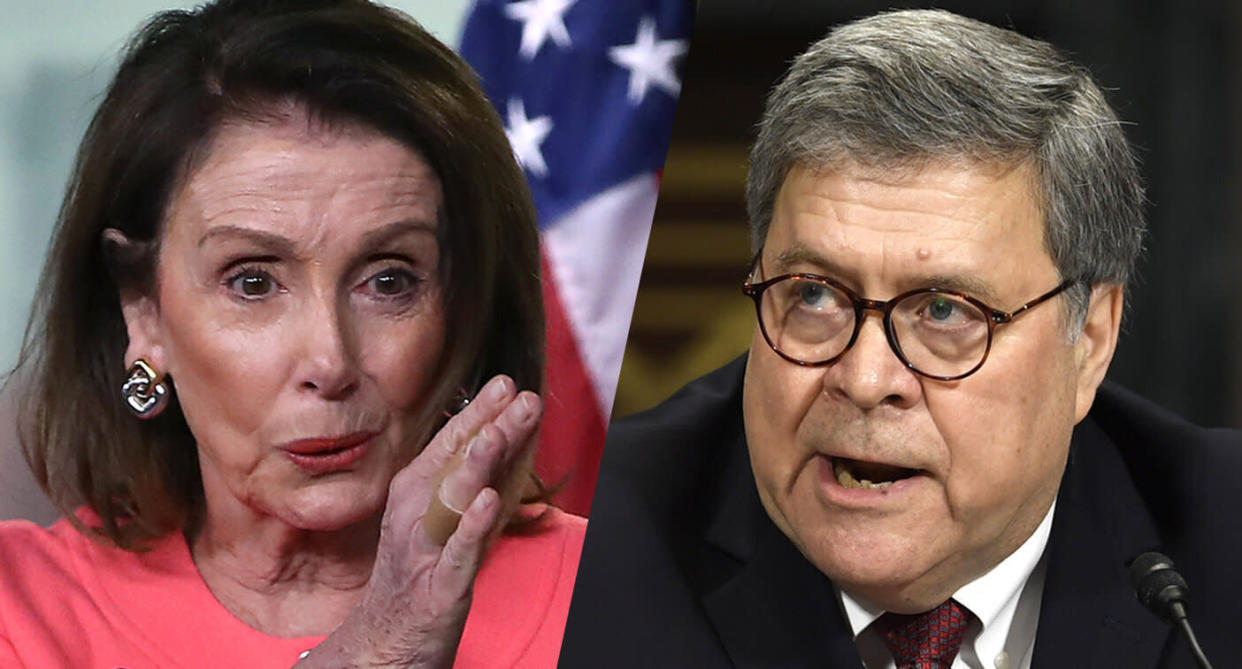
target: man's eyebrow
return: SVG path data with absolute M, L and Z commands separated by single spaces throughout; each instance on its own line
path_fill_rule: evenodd
M 921 287 L 934 287 L 968 295 L 982 301 L 996 309 L 998 298 L 990 285 L 977 277 L 962 275 L 931 275 L 914 280 Z
M 773 275 L 790 272 L 793 267 L 800 265 L 810 265 L 829 273 L 840 274 L 842 269 L 825 256 L 802 244 L 796 242 L 776 255 Z
M 956 274 L 931 274 L 909 276 L 902 279 L 905 289 L 938 288 L 971 296 L 993 306 L 997 305 L 999 298 L 990 284 L 975 276 Z M 800 243 L 795 243 L 777 255 L 774 267 L 769 270 L 769 275 L 773 276 L 792 272 L 796 266 L 812 266 L 816 271 L 825 273 L 838 280 L 845 278 L 846 273 L 841 266 L 822 254 Z
M 197 247 L 201 248 L 213 239 L 221 237 L 236 237 L 250 240 L 274 255 L 285 256 L 291 256 L 294 252 L 294 243 L 285 237 L 269 232 L 233 225 L 221 225 L 212 227 L 203 234 L 198 241 Z

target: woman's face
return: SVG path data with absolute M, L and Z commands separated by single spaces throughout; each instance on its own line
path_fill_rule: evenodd
M 198 446 L 209 516 L 272 517 L 298 528 L 330 530 L 366 519 L 384 508 L 389 481 L 419 450 L 416 422 L 443 346 L 445 324 L 438 273 L 437 218 L 442 201 L 439 180 L 418 154 L 386 136 L 354 126 L 328 128 L 297 111 L 280 120 L 225 124 L 212 142 L 208 155 L 170 202 L 158 265 L 158 300 L 125 305 L 131 338 L 128 361 L 144 355 L 172 377 L 178 400 Z

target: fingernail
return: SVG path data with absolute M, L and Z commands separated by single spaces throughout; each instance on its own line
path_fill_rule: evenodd
M 481 510 L 485 510 L 499 503 L 499 493 L 492 488 L 486 487 L 481 490 L 476 498 L 476 503 L 481 506 Z
M 446 492 L 446 486 L 440 486 L 438 497 L 441 503 L 448 509 L 460 515 L 464 513 L 465 509 L 459 509 L 447 499 Z
M 487 398 L 491 400 L 499 400 L 507 394 L 508 378 L 502 376 L 493 379 L 488 385 L 486 392 Z
M 476 449 L 477 445 L 484 436 L 484 431 L 486 428 L 484 427 L 473 437 L 469 441 L 463 453 L 463 457 L 468 457 L 472 451 Z
M 525 394 L 521 397 L 522 417 L 527 418 L 533 415 L 536 411 L 538 407 L 538 403 L 534 396 L 530 394 Z
M 486 459 L 490 456 L 493 445 L 492 441 L 489 437 L 488 428 L 484 426 L 468 445 L 465 453 L 466 457 L 472 454 L 481 459 Z

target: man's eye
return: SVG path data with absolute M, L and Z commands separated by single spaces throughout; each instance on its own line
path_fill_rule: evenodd
M 927 311 L 930 318 L 939 321 L 947 321 L 953 317 L 958 306 L 953 302 L 944 298 L 935 298 L 928 304 Z
M 910 306 L 921 322 L 928 326 L 947 328 L 958 328 L 973 324 L 983 323 L 987 320 L 983 313 L 969 303 L 955 297 L 939 294 L 928 293 L 917 299 L 912 299 Z
M 823 309 L 835 307 L 837 302 L 836 295 L 825 285 L 812 281 L 801 281 L 793 287 L 800 303 L 805 306 L 819 309 Z
M 231 277 L 228 282 L 228 286 L 233 293 L 245 299 L 252 300 L 263 298 L 271 294 L 276 289 L 276 282 L 270 274 L 262 270 L 249 268 L 241 271 Z

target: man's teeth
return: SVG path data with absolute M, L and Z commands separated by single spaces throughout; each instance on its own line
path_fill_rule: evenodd
M 863 489 L 881 489 L 889 487 L 894 482 L 890 481 L 874 482 L 867 479 L 858 480 L 853 475 L 845 466 L 841 461 L 835 461 L 834 466 L 835 474 L 838 481 L 844 488 Z

